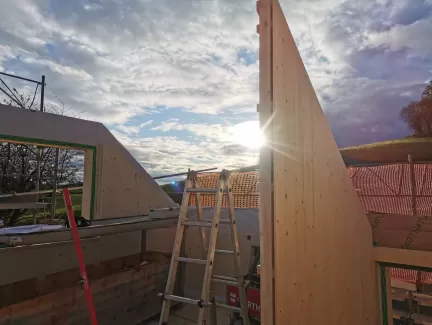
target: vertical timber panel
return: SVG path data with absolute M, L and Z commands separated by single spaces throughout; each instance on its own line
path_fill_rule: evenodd
M 273 156 L 269 146 L 263 146 L 260 151 L 260 179 L 259 183 L 260 203 L 260 269 L 261 325 L 274 325 L 274 290 L 273 269 L 274 265 L 273 260 L 273 207 L 272 203 L 273 199 Z M 261 0 L 257 2 L 257 9 L 259 17 L 259 24 L 257 28 L 259 35 L 259 67 L 260 71 L 259 84 L 259 111 L 260 127 L 266 139 L 271 140 L 272 128 L 272 52 L 271 21 L 272 17 L 271 10 L 271 0 Z
M 393 325 L 393 315 L 392 298 L 392 293 L 390 267 L 381 266 L 379 263 L 376 263 L 376 272 L 378 280 L 378 286 L 377 286 L 379 294 L 379 301 L 381 309 L 380 317 L 381 323 L 379 324 L 388 325 Z
M 83 183 L 82 206 L 82 214 L 85 218 L 89 218 L 90 216 L 92 192 L 93 162 L 93 150 L 84 150 L 84 178 Z
M 268 141 L 273 150 L 273 214 L 274 222 L 273 244 L 275 277 L 274 292 L 274 324 L 301 324 L 308 325 L 321 324 L 336 325 L 379 324 L 377 281 L 374 264 L 371 257 L 372 249 L 372 238 L 371 229 L 349 177 L 328 124 L 319 103 L 281 9 L 277 0 L 265 1 L 271 5 L 271 36 L 264 32 L 262 6 L 260 6 L 260 46 L 271 46 L 271 72 L 268 64 L 260 62 L 260 116 L 264 118 L 268 111 L 263 111 L 263 102 L 268 83 L 263 83 L 270 73 L 272 77 L 271 89 L 273 113 L 272 134 Z M 262 200 L 265 209 L 261 213 L 262 238 L 261 243 L 264 256 L 269 253 L 270 233 L 265 222 L 269 208 L 265 206 L 269 202 L 267 197 Z M 261 306 L 263 315 L 267 318 L 270 306 L 266 304 Z M 266 171 L 270 168 L 268 160 L 263 160 L 260 167 Z M 268 292 L 262 292 L 262 302 L 271 299 Z M 260 60 L 263 52 L 269 54 L 269 48 L 260 48 Z M 270 271 L 269 266 L 262 263 L 263 271 Z M 270 278 L 268 274 L 261 277 L 268 282 Z
M 96 183 L 94 209 L 94 219 L 101 219 L 102 217 L 102 213 L 101 215 L 102 208 L 101 204 L 103 199 L 103 190 L 102 192 L 103 183 L 102 179 L 103 179 L 103 154 L 103 145 L 99 144 L 100 145 L 97 145 L 96 168 Z
M 101 172 L 102 178 L 100 183 L 101 195 L 101 218 L 111 218 L 142 215 L 147 214 L 150 209 L 165 208 L 176 205 L 175 204 L 145 170 L 132 158 L 128 157 L 129 153 L 116 141 L 108 139 L 103 146 L 103 154 L 101 168 Z

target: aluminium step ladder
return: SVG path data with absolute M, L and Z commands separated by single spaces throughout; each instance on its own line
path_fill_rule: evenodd
M 210 313 L 211 325 L 217 325 L 216 314 L 216 309 L 224 309 L 239 313 L 243 321 L 243 325 L 250 325 L 248 313 L 245 289 L 245 282 L 241 273 L 239 245 L 233 202 L 233 195 L 231 189 L 230 176 L 230 172 L 226 170 L 222 170 L 219 177 L 217 188 L 201 188 L 197 187 L 197 172 L 193 171 L 189 172 L 186 181 L 181 205 L 179 213 L 179 217 L 169 273 L 167 282 L 165 292 L 159 294 L 163 301 L 159 325 L 167 325 L 170 311 L 171 302 L 173 301 L 195 305 L 199 308 L 198 313 L 197 325 L 205 325 L 204 315 L 206 306 L 211 308 Z M 179 262 L 201 264 L 205 266 L 203 284 L 200 299 L 197 300 L 173 295 L 177 270 Z M 201 244 L 206 258 L 202 259 L 189 258 L 179 256 L 183 238 L 185 227 L 195 226 L 199 228 Z M 213 297 L 209 300 L 213 283 L 225 284 L 237 286 L 239 291 L 240 308 L 223 304 L 217 303 Z M 235 277 L 229 277 L 216 275 L 212 275 L 213 263 L 215 254 L 228 254 L 232 255 L 234 264 Z M 216 249 L 216 244 L 219 226 L 223 224 L 227 224 L 231 226 L 231 235 L 233 250 L 220 250 Z M 215 205 L 212 219 L 205 219 L 200 201 L 200 193 L 208 193 L 210 192 L 216 193 Z M 191 193 L 195 193 L 195 198 L 198 222 L 188 221 L 187 216 L 189 200 Z M 222 206 L 223 194 L 226 193 L 229 219 L 221 220 L 220 215 Z M 211 228 L 209 241 L 207 245 L 207 238 L 206 227 Z M 206 245 L 208 248 L 206 252 Z

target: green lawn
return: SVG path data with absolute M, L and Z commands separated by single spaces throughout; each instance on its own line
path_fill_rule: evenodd
M 81 205 L 82 201 L 82 193 L 72 193 L 71 196 L 72 206 Z M 62 195 L 60 196 L 61 195 L 57 196 L 56 205 L 56 211 L 60 210 L 65 209 L 65 203 Z
M 71 194 L 71 198 L 74 212 L 75 216 L 81 216 L 82 204 L 82 193 L 75 193 Z M 59 195 L 56 201 L 56 208 L 55 219 L 67 216 L 67 211 L 63 197 Z M 17 225 L 27 225 L 33 223 L 33 211 L 29 211 L 21 217 Z M 45 212 L 39 210 L 35 218 L 40 219 L 44 219 L 49 217 L 50 213 L 49 209 Z

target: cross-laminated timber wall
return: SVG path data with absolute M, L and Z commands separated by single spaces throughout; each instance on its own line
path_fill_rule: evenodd
M 53 114 L 27 110 L 17 107 L 13 107 L 0 104 L 0 142 L 4 141 L 53 147 L 71 148 L 84 151 L 85 156 L 84 169 L 83 202 L 83 216 L 97 219 L 133 216 L 147 214 L 150 209 L 174 207 L 175 204 L 121 143 L 115 138 L 103 124 L 95 122 Z
M 278 0 L 260 0 L 258 4 L 260 45 L 260 101 L 259 108 L 261 125 L 264 127 L 269 146 L 262 149 L 260 163 L 261 286 L 261 320 L 263 325 L 283 324 L 290 325 L 298 324 L 309 325 L 321 324 L 332 325 L 379 324 L 378 284 L 376 274 L 376 266 L 372 258 L 372 242 L 371 229 L 349 177 L 287 24 Z

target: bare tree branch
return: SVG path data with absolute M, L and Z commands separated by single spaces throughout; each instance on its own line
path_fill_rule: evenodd
M 23 108 L 25 108 L 23 104 L 21 103 L 20 102 L 16 95 L 15 94 L 8 86 L 3 80 L 1 77 L 0 80 L 4 86 L 8 89 L 11 95 L 12 96 L 13 96 L 18 104 L 19 105 Z M 6 92 L 4 93 L 10 97 Z
M 33 145 L 9 143 L 0 142 L 0 194 L 5 194 L 27 192 L 35 189 L 37 166 L 37 147 Z M 59 153 L 59 162 L 57 179 L 59 184 L 75 184 L 79 183 L 78 173 L 82 167 L 82 163 L 76 150 L 70 149 L 61 149 Z M 45 190 L 52 189 L 54 182 L 55 149 L 51 148 L 45 148 L 42 152 L 40 158 L 40 190 Z M 10 95 L 6 90 L 0 87 L 0 89 L 7 97 L 9 101 L 3 100 L 8 104 L 18 103 L 22 108 L 31 109 L 35 104 L 37 88 L 31 96 L 20 93 L 14 88 L 10 91 L 14 96 Z M 14 226 L 24 217 L 27 211 L 23 210 L 0 211 L 0 218 L 2 218 L 7 226 Z M 64 103 L 57 97 L 58 105 L 50 104 L 50 110 L 56 114 L 63 115 L 66 111 Z

